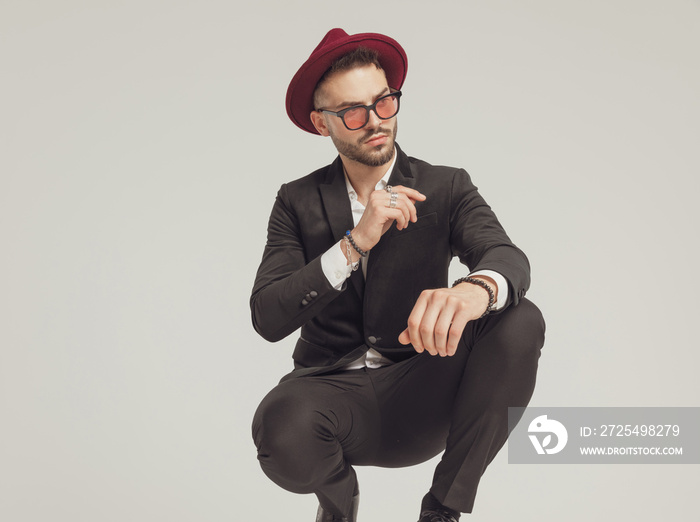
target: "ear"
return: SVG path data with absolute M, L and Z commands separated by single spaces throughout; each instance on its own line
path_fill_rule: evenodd
M 314 126 L 319 133 L 323 136 L 330 136 L 324 115 L 320 112 L 316 111 L 312 111 L 310 114 L 310 118 Z

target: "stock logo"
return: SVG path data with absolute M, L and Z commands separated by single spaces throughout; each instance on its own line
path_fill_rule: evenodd
M 528 427 L 529 437 L 534 447 L 538 454 L 554 454 L 558 453 L 565 447 L 568 440 L 568 434 L 566 429 L 563 424 L 555 420 L 547 418 L 547 415 L 542 415 L 535 418 Z M 556 443 L 553 447 L 549 447 L 552 442 L 552 435 L 556 435 Z M 538 435 L 543 437 L 540 442 Z

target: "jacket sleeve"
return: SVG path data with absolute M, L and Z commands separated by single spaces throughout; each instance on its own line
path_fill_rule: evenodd
M 289 200 L 287 186 L 283 185 L 278 194 L 269 220 L 267 239 L 261 263 L 258 269 L 250 301 L 253 325 L 256 331 L 266 340 L 274 342 L 282 339 L 296 330 L 312 318 L 347 287 L 347 282 L 343 283 L 340 291 L 334 289 L 323 273 L 321 263 L 321 256 L 307 261 L 298 219 Z
M 509 285 L 509 295 L 506 307 L 511 303 L 516 306 L 519 299 L 523 297 L 530 284 L 530 265 L 524 253 L 512 243 L 494 213 L 478 192 L 466 170 L 456 170 L 453 178 L 450 208 L 451 245 L 455 256 L 472 271 L 487 269 L 496 271 L 505 277 Z

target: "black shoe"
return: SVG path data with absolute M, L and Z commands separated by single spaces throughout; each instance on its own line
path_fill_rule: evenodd
M 359 503 L 359 493 L 353 497 L 350 510 L 350 513 L 348 517 L 335 515 L 327 511 L 321 506 L 319 505 L 316 518 L 316 522 L 356 522 Z
M 441 510 L 436 510 L 428 509 L 422 511 L 418 522 L 458 522 L 458 519 L 453 516 L 449 513 L 445 511 Z

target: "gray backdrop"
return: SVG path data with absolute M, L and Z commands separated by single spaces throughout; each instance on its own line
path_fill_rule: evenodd
M 289 79 L 330 27 L 341 26 L 349 32 L 384 32 L 401 42 L 410 57 L 398 140 L 406 151 L 431 163 L 466 167 L 516 243 L 530 256 L 534 281 L 529 295 L 544 311 L 549 326 L 533 406 L 699 406 L 698 343 L 692 333 L 698 316 L 697 239 L 700 157 L 700 3 L 696 0 L 544 0 L 331 2 L 327 1 L 250 2 L 165 0 L 40 1 L 0 0 L 0 465 L 0 519 L 10 521 L 311 521 L 316 499 L 283 492 L 259 471 L 249 425 L 259 400 L 291 366 L 293 336 L 272 346 L 257 336 L 250 325 L 248 298 L 264 243 L 267 218 L 278 187 L 334 159 L 331 142 L 299 131 L 285 116 L 284 97 Z M 504 449 L 483 478 L 472 520 L 690 520 L 697 509 L 698 465 L 508 465 Z M 397 470 L 360 468 L 362 521 L 414 520 L 436 462 Z

